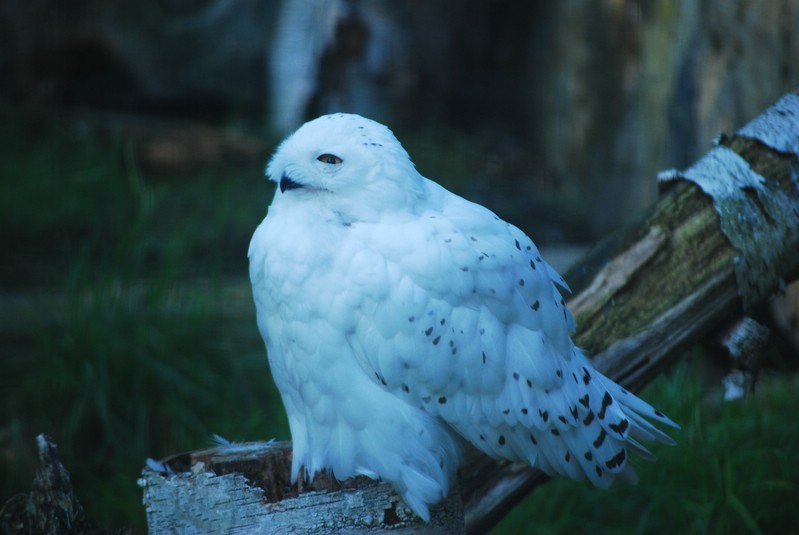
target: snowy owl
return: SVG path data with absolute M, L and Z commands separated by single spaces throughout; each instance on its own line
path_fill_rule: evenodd
M 617 477 L 636 479 L 627 452 L 652 457 L 638 440 L 673 441 L 643 417 L 676 427 L 670 419 L 598 372 L 568 336 L 575 323 L 557 286 L 568 289 L 562 277 L 542 259 L 531 238 L 484 207 L 465 200 L 420 175 L 405 150 L 387 127 L 357 115 L 338 113 L 307 122 L 280 145 L 267 167 L 267 176 L 278 184 L 274 199 L 252 239 L 248 255 L 259 329 L 265 341 L 271 370 L 287 412 L 293 444 L 292 480 L 303 467 L 309 476 L 325 468 L 341 479 L 360 474 L 390 482 L 417 516 L 429 521 L 429 506 L 445 497 L 458 469 L 460 444 L 464 440 L 492 457 L 527 463 L 549 474 L 561 474 L 605 488 Z

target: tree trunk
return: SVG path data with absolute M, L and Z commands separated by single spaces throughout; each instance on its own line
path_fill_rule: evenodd
M 791 93 L 733 136 L 721 138 L 715 148 L 685 172 L 662 172 L 660 179 L 667 190 L 639 224 L 609 236 L 565 275 L 576 291 L 570 305 L 579 326 L 574 340 L 592 355 L 598 368 L 628 389 L 639 389 L 672 362 L 686 348 L 712 333 L 718 326 L 766 300 L 784 282 L 799 274 L 799 184 L 795 181 L 799 162 L 799 96 Z M 420 532 L 459 532 L 464 530 L 457 493 L 435 509 L 429 526 L 412 517 L 387 485 L 360 478 L 337 484 L 322 476 L 298 493 L 288 485 L 288 444 L 270 445 L 242 445 L 178 456 L 163 462 L 162 473 L 145 467 L 142 481 L 151 532 L 184 530 L 194 526 L 205 531 L 256 528 L 266 531 L 318 532 L 339 529 L 364 532 L 397 528 Z M 538 471 L 475 455 L 461 468 L 461 487 L 466 530 L 479 533 L 491 527 L 528 492 L 547 478 Z M 282 464 L 270 461 L 269 451 L 282 450 Z

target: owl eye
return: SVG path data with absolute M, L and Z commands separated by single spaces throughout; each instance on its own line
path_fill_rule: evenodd
M 317 160 L 324 163 L 333 165 L 342 164 L 342 159 L 332 154 L 325 153 L 317 157 Z

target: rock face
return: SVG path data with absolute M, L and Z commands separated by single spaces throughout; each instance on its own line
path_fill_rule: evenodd
M 0 6 L 0 95 L 30 101 L 156 112 L 215 119 L 242 116 L 264 118 L 275 131 L 285 133 L 310 117 L 335 110 L 357 112 L 400 128 L 445 124 L 478 139 L 487 161 L 468 178 L 480 202 L 510 203 L 507 212 L 531 212 L 530 204 L 513 205 L 513 199 L 538 199 L 559 231 L 539 236 L 541 241 L 570 237 L 594 238 L 632 218 L 656 197 L 655 173 L 664 168 L 686 166 L 706 151 L 715 136 L 746 122 L 779 96 L 799 86 L 799 38 L 799 0 L 726 2 L 722 0 L 634 2 L 594 2 L 590 0 L 544 3 L 443 0 L 410 4 L 385 0 L 218 0 L 174 3 L 151 0 L 132 4 L 79 0 L 67 11 L 54 0 L 32 0 L 24 3 L 2 0 Z

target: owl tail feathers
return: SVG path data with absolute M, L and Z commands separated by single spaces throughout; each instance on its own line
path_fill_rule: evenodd
M 428 506 L 439 501 L 445 497 L 448 491 L 448 485 L 442 487 L 441 482 L 435 480 L 417 471 L 409 470 L 402 474 L 399 480 L 391 482 L 396 490 L 402 497 L 408 507 L 418 516 L 426 522 L 430 522 L 430 514 Z
M 383 469 L 383 478 L 371 470 L 358 468 L 356 473 L 375 479 L 381 479 L 390 483 L 406 504 L 414 513 L 426 522 L 430 521 L 429 506 L 442 500 L 448 493 L 450 481 L 446 474 L 441 471 L 429 473 L 407 465 L 395 457 L 393 460 L 400 469 Z
M 679 430 L 681 426 L 675 422 L 648 403 L 620 386 L 604 376 L 599 377 L 613 398 L 619 401 L 634 424 L 631 429 L 630 434 L 634 439 L 648 441 L 655 441 L 670 445 L 676 445 L 675 441 L 668 435 L 650 423 L 646 418 Z
M 364 464 L 382 479 L 391 484 L 409 508 L 418 516 L 426 522 L 430 521 L 429 507 L 446 497 L 455 478 L 460 461 L 460 447 L 454 436 L 445 429 L 441 423 L 422 411 L 413 408 L 414 418 L 394 420 L 392 430 L 404 428 L 401 435 L 392 436 L 393 440 L 363 440 L 365 459 L 369 461 Z M 401 436 L 416 436 L 419 440 L 414 445 Z

